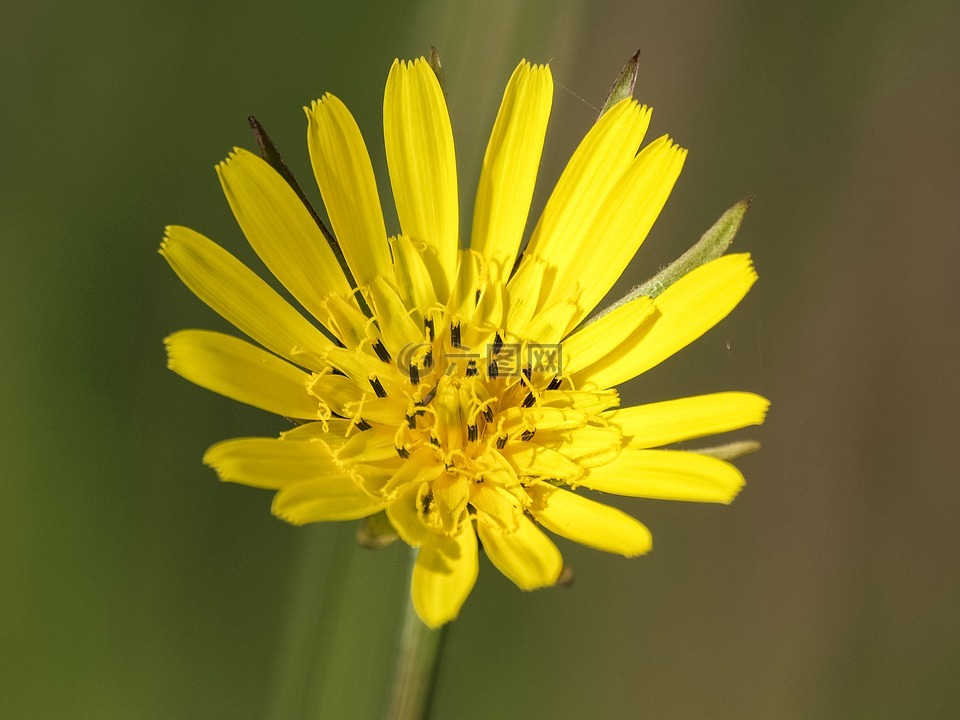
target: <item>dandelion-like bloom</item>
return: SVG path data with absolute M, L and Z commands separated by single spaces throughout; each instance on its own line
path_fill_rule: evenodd
M 401 233 L 388 238 L 371 162 L 356 122 L 342 102 L 328 93 L 307 110 L 309 151 L 322 199 L 352 279 L 348 279 L 318 224 L 290 185 L 264 160 L 239 148 L 217 168 L 225 195 L 244 234 L 262 261 L 316 322 L 307 319 L 253 272 L 212 241 L 185 227 L 169 227 L 160 251 L 189 289 L 262 347 L 216 332 L 185 329 L 166 338 L 170 368 L 201 387 L 303 423 L 275 438 L 245 438 L 216 443 L 203 458 L 225 480 L 277 491 L 271 509 L 290 524 L 364 518 L 384 511 L 401 539 L 419 549 L 412 576 L 412 602 L 423 622 L 436 627 L 456 617 L 478 574 L 478 539 L 494 565 L 524 591 L 555 584 L 562 571 L 562 555 L 543 529 L 594 548 L 633 557 L 651 549 L 650 531 L 631 516 L 573 490 L 579 488 L 637 497 L 728 503 L 744 484 L 739 470 L 718 458 L 660 446 L 762 422 L 768 402 L 754 394 L 726 392 L 620 409 L 616 386 L 653 367 L 700 336 L 730 312 L 756 280 L 748 254 L 727 255 L 693 270 L 654 299 L 640 296 L 584 326 L 585 318 L 614 284 L 655 222 L 680 172 L 687 152 L 663 136 L 640 149 L 652 112 L 630 98 L 613 105 L 586 134 L 558 182 L 518 264 L 517 258 L 540 160 L 554 90 L 549 68 L 521 62 L 507 85 L 483 162 L 468 247 L 459 248 L 459 202 L 453 136 L 442 89 L 427 61 L 395 62 L 387 80 L 384 103 L 384 144 Z

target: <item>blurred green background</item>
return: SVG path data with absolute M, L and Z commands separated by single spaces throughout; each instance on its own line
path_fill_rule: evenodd
M 234 144 L 254 148 L 244 117 L 253 112 L 266 126 L 313 198 L 301 106 L 330 89 L 352 108 L 368 140 L 386 194 L 381 129 L 382 86 L 393 57 L 416 57 L 436 43 L 445 62 L 465 215 L 502 88 L 519 57 L 551 62 L 557 93 L 534 209 L 539 209 L 626 57 L 643 48 L 637 95 L 656 109 L 651 137 L 667 131 L 692 151 L 675 193 L 620 289 L 626 289 L 677 255 L 738 198 L 757 197 L 735 249 L 753 252 L 761 280 L 737 312 L 690 349 L 627 387 L 627 403 L 726 389 L 756 390 L 775 401 L 766 426 L 751 432 L 766 448 L 741 462 L 749 486 L 730 508 L 628 500 L 620 503 L 655 532 L 655 552 L 631 561 L 560 542 L 577 578 L 572 589 L 521 594 L 483 559 L 478 585 L 449 633 L 434 706 L 434 718 L 812 718 L 954 717 L 960 714 L 960 493 L 955 448 L 959 433 L 960 99 L 959 7 L 955 2 L 594 2 L 228 3 L 4 2 L 0 41 L 0 244 L 0 338 L 0 718 L 375 718 L 383 711 L 405 577 L 403 547 L 374 553 L 355 548 L 353 524 L 294 529 L 271 517 L 267 492 L 219 484 L 199 460 L 208 444 L 234 436 L 275 434 L 285 422 L 196 388 L 166 370 L 161 338 L 180 327 L 227 328 L 186 290 L 156 253 L 165 223 L 189 224 L 253 263 L 212 171 Z

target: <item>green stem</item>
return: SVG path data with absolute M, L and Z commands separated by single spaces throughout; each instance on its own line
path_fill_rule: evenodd
M 418 617 L 412 603 L 412 596 L 407 589 L 403 623 L 389 710 L 387 716 L 388 720 L 426 720 L 429 715 L 446 626 L 436 630 L 427 627 Z M 411 558 L 417 557 L 414 549 Z

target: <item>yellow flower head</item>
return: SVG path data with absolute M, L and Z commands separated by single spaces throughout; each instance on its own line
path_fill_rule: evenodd
M 290 523 L 358 519 L 384 511 L 401 539 L 419 549 L 412 579 L 413 605 L 426 624 L 436 627 L 456 617 L 478 574 L 478 538 L 493 564 L 524 590 L 554 585 L 562 570 L 561 554 L 543 530 L 607 551 L 633 557 L 651 549 L 650 532 L 631 516 L 573 491 L 579 487 L 630 496 L 727 503 L 744 484 L 734 466 L 707 455 L 651 448 L 762 422 L 768 402 L 749 393 L 721 393 L 621 409 L 615 386 L 654 366 L 700 336 L 733 309 L 756 279 L 748 255 L 728 255 L 697 268 L 655 298 L 638 297 L 586 325 L 581 324 L 617 280 L 657 218 L 681 170 L 686 152 L 664 136 L 639 149 L 652 113 L 630 98 L 616 104 L 590 129 L 563 172 L 518 263 L 517 257 L 534 187 L 553 96 L 550 68 L 521 62 L 508 83 L 483 162 L 468 247 L 459 248 L 459 204 L 453 134 L 442 90 L 429 64 L 422 59 L 391 67 L 384 98 L 384 139 L 400 234 L 388 238 L 370 158 L 356 123 L 342 101 L 328 94 L 307 108 L 309 152 L 320 191 L 348 273 L 297 193 L 267 162 L 239 148 L 217 168 L 225 195 L 247 239 L 268 268 L 315 321 L 309 320 L 230 254 L 187 227 L 169 227 L 160 251 L 192 292 L 262 347 L 223 334 L 197 330 L 178 331 L 166 339 L 170 368 L 194 383 L 247 404 L 303 422 L 278 438 L 235 438 L 210 447 L 204 459 L 223 480 L 276 490 L 272 512 Z

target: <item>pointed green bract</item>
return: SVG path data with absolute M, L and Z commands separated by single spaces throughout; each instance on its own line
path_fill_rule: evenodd
M 610 90 L 608 96 L 601 109 L 598 118 L 623 99 L 633 96 L 638 75 L 639 65 L 640 50 L 638 49 L 635 54 L 630 57 L 621 71 Z
M 725 212 L 703 235 L 700 240 L 673 262 L 644 283 L 635 287 L 619 300 L 602 310 L 589 320 L 587 324 L 594 322 L 608 313 L 639 297 L 656 297 L 678 280 L 697 268 L 721 256 L 732 244 L 752 203 L 752 198 L 747 198 L 737 203 Z

